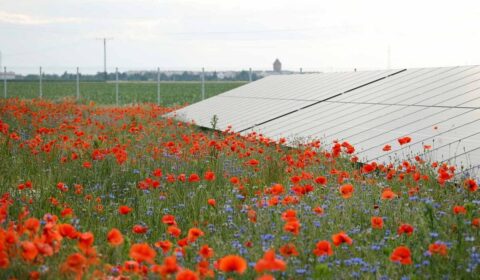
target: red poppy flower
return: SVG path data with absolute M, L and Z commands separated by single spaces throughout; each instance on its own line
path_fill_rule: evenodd
M 275 253 L 274 249 L 271 249 L 266 252 L 265 253 L 262 259 L 258 260 L 255 266 L 255 270 L 258 272 L 269 271 L 285 271 L 286 269 L 286 264 L 283 260 L 277 259 L 275 257 Z
M 162 170 L 159 168 L 158 168 L 154 170 L 152 174 L 153 176 L 157 177 L 161 177 L 162 175 Z
M 187 237 L 189 243 L 193 243 L 194 242 L 200 237 L 204 235 L 204 232 L 201 230 L 197 228 L 192 228 L 190 229 L 189 229 Z
M 196 174 L 191 174 L 189 177 L 189 182 L 196 182 L 200 181 L 200 177 Z
M 405 137 L 399 138 L 398 141 L 400 145 L 402 145 L 407 144 L 411 142 L 411 138 L 407 136 Z
M 40 272 L 38 271 L 33 271 L 29 273 L 29 279 L 32 280 L 39 280 L 41 275 L 40 276 Z
M 314 213 L 316 213 L 318 215 L 322 215 L 324 212 L 323 208 L 322 208 L 318 206 L 313 209 Z
M 125 215 L 129 214 L 132 210 L 133 209 L 127 206 L 123 205 L 119 207 L 119 210 L 118 210 L 121 215 Z
M 297 235 L 299 234 L 301 225 L 299 221 L 295 219 L 296 220 L 289 220 L 284 226 L 284 230 L 288 232 L 290 232 L 295 235 Z
M 468 213 L 467 212 L 466 207 L 457 205 L 453 207 L 453 211 L 455 215 L 462 214 L 464 215 Z
M 347 199 L 351 197 L 353 195 L 354 189 L 353 185 L 349 184 L 345 184 L 340 187 L 339 190 L 343 198 Z
M 110 230 L 107 235 L 107 240 L 109 244 L 113 246 L 117 246 L 121 245 L 124 241 L 123 235 L 121 233 L 118 229 L 114 228 Z
M 342 231 L 334 235 L 332 235 L 332 240 L 335 246 L 338 246 L 343 243 L 346 243 L 350 245 L 354 242 L 353 241 L 345 232 Z
M 372 217 L 371 220 L 371 225 L 373 229 L 382 229 L 383 227 L 383 221 L 382 217 Z
M 207 202 L 210 206 L 215 207 L 216 205 L 216 200 L 212 198 L 211 198 L 207 200 Z
M 257 280 L 275 280 L 275 279 L 272 275 L 268 274 L 265 274 L 257 278 L 255 279 Z
M 244 164 L 251 166 L 257 166 L 259 163 L 259 161 L 255 159 L 251 159 L 249 160 Z
M 177 273 L 175 280 L 196 280 L 200 279 L 197 273 L 192 271 L 188 269 L 184 269 Z
M 130 249 L 130 253 L 129 255 L 130 257 L 138 262 L 143 262 L 154 263 L 154 260 L 156 256 L 156 253 L 154 249 L 150 247 L 151 246 L 146 243 L 136 243 L 138 244 L 133 244 Z
M 327 240 L 324 240 L 317 242 L 315 249 L 314 248 L 313 253 L 317 256 L 327 255 L 329 256 L 333 255 L 333 252 L 331 244 Z
M 57 189 L 61 190 L 60 191 L 64 192 L 68 191 L 68 187 L 62 182 L 59 182 L 57 185 Z
M 301 181 L 301 177 L 299 176 L 292 176 L 290 179 L 290 181 L 294 184 L 296 184 L 300 182 Z
M 121 268 L 122 270 L 127 272 L 138 273 L 140 270 L 140 265 L 137 261 L 129 260 L 130 261 L 125 261 L 123 266 Z
M 64 263 L 62 264 L 61 269 L 62 272 L 72 272 L 76 274 L 78 278 L 80 280 L 84 270 L 87 265 L 87 260 L 82 254 L 78 253 L 74 253 L 74 254 L 69 255 Z
M 397 231 L 398 235 L 404 234 L 411 235 L 413 233 L 414 229 L 414 227 L 409 224 L 402 224 L 398 229 Z
M 374 171 L 375 171 L 375 170 L 377 166 L 375 162 L 374 163 L 368 164 L 364 164 L 362 168 L 362 172 L 365 173 L 370 173 Z
M 173 183 L 177 180 L 176 179 L 175 176 L 172 174 L 168 174 L 166 180 L 168 181 L 166 182 Z
M 269 188 L 269 193 L 273 195 L 280 195 L 284 193 L 285 191 L 284 187 L 280 184 L 274 184 L 273 186 Z
M 400 263 L 404 265 L 408 265 L 412 264 L 411 253 L 409 248 L 405 246 L 399 246 L 393 251 L 390 257 L 390 259 L 392 262 L 396 262 Z
M 281 255 L 285 257 L 296 256 L 300 255 L 299 254 L 294 244 L 293 243 L 289 243 L 284 245 L 279 249 Z
M 282 220 L 287 221 L 292 220 L 296 220 L 296 210 L 290 209 L 288 209 L 281 214 Z
M 247 212 L 247 216 L 250 222 L 255 223 L 257 222 L 257 214 L 255 210 L 252 209 Z
M 162 265 L 155 265 L 152 267 L 152 271 L 161 275 L 164 276 L 177 273 L 180 269 L 180 268 L 177 263 L 176 257 L 174 256 L 168 256 L 170 257 L 165 257 Z
M 187 180 L 187 175 L 183 174 L 185 173 L 180 173 L 182 174 L 179 174 L 177 178 L 178 180 L 178 181 L 182 182 L 186 182 Z
M 166 253 L 170 250 L 173 244 L 170 241 L 166 240 L 164 241 L 159 241 L 154 244 L 155 246 L 156 247 L 161 248 L 163 253 L 165 254 Z
M 67 217 L 67 216 L 71 217 L 73 214 L 73 209 L 68 207 L 66 208 L 65 208 L 60 212 L 62 213 L 60 213 L 62 217 Z
M 465 180 L 464 184 L 468 189 L 470 192 L 474 192 L 477 191 L 478 187 L 478 186 L 477 182 L 473 179 L 468 179 L 466 180 Z
M 474 218 L 472 221 L 472 227 L 480 228 L 480 218 Z
M 385 188 L 382 193 L 381 198 L 383 200 L 389 200 L 394 199 L 397 195 L 389 188 Z
M 215 173 L 211 171 L 207 171 L 204 176 L 204 179 L 208 181 L 212 181 L 215 180 Z
M 40 226 L 40 221 L 38 219 L 34 218 L 28 218 L 24 223 L 24 227 L 28 230 L 33 233 L 35 233 L 39 230 Z
M 429 253 L 433 255 L 437 254 L 442 256 L 446 256 L 448 252 L 448 248 L 447 248 L 446 244 L 440 243 L 434 243 L 429 245 Z
M 207 245 L 203 245 L 200 249 L 199 251 L 199 255 L 206 259 L 210 258 L 214 256 L 214 252 L 212 248 Z
M 174 226 L 170 226 L 167 228 L 167 232 L 171 235 L 175 237 L 176 237 L 180 236 L 181 232 L 181 231 L 178 227 Z
M 227 255 L 219 260 L 218 265 L 218 269 L 224 272 L 234 272 L 239 274 L 243 274 L 246 271 L 247 267 L 247 263 L 243 257 L 235 255 Z
M 230 179 L 230 183 L 234 184 L 238 184 L 240 181 L 238 177 L 231 177 Z
M 78 234 L 79 234 L 73 226 L 69 224 L 59 224 L 58 226 L 58 230 L 60 234 L 62 237 L 66 237 L 70 239 L 74 239 L 77 238 Z
M 140 225 L 139 226 L 138 224 L 133 226 L 132 231 L 137 234 L 144 234 L 148 231 L 148 227 Z
M 22 254 L 22 258 L 27 261 L 33 261 L 39 253 L 37 248 L 33 242 L 27 241 L 23 241 L 21 244 Z
M 177 225 L 176 221 L 175 220 L 175 216 L 171 215 L 167 215 L 169 214 L 162 216 L 162 223 L 166 224 L 167 225 Z
M 84 232 L 86 233 L 81 233 L 78 238 L 78 246 L 82 249 L 87 249 L 87 248 L 92 246 L 94 242 L 94 235 L 90 232 Z
M 315 183 L 322 185 L 326 185 L 327 181 L 327 178 L 323 176 L 319 176 L 315 178 Z

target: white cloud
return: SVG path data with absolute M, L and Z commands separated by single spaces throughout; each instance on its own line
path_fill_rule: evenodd
M 454 4 L 441 0 L 405 0 L 401 1 L 371 0 L 360 1 L 352 0 L 323 1 L 319 0 L 146 0 L 19 0 L 3 2 L 0 14 L 0 27 L 8 40 L 4 40 L 1 45 L 6 63 L 36 65 L 50 63 L 66 64 L 81 63 L 95 65 L 102 62 L 102 46 L 94 37 L 115 37 L 109 44 L 109 60 L 113 64 L 137 67 L 144 65 L 167 65 L 181 67 L 210 65 L 224 67 L 249 65 L 270 67 L 271 61 L 278 56 L 286 67 L 359 67 L 384 68 L 387 63 L 387 46 L 391 47 L 392 67 L 452 65 L 465 63 L 480 64 L 480 30 L 480 0 L 464 0 Z M 52 45 L 73 43 L 73 46 L 54 49 L 47 58 L 37 48 L 51 49 Z M 7 56 L 18 52 L 29 52 L 28 56 Z
M 26 25 L 43 25 L 50 24 L 73 23 L 80 23 L 85 22 L 85 18 L 73 17 L 39 17 L 33 16 L 26 14 L 17 13 L 13 13 L 2 11 L 0 11 L 0 22 L 11 24 Z

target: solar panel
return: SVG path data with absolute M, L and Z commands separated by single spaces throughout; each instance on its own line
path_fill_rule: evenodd
M 463 67 L 410 69 L 342 95 L 256 127 L 252 129 L 276 140 L 284 136 L 292 142 L 301 139 L 321 139 L 327 149 L 333 140 L 348 141 L 357 148 L 359 158 L 364 161 L 376 160 L 382 162 L 412 158 L 417 155 L 433 160 L 455 163 L 472 172 L 479 170 L 471 167 L 480 165 L 480 66 L 465 66 Z M 407 135 L 413 138 L 412 144 L 399 146 L 397 139 Z M 392 151 L 385 153 L 382 149 L 385 144 L 392 144 Z M 432 145 L 432 150 L 426 151 L 423 145 Z
M 188 122 L 193 120 L 198 125 L 203 127 L 212 128 L 212 121 L 214 114 L 219 119 L 215 127 L 221 130 L 226 129 L 230 124 L 235 131 L 244 129 L 268 119 L 276 117 L 283 112 L 302 107 L 312 103 L 307 101 L 300 101 L 260 99 L 236 98 L 228 98 L 217 96 L 194 104 L 175 112 L 177 119 Z
M 439 124 L 439 127 L 426 127 L 410 134 L 413 139 L 411 143 L 400 148 L 397 143 L 391 142 L 392 146 L 394 147 L 392 151 L 385 153 L 379 153 L 381 148 L 377 145 L 378 151 L 374 151 L 375 146 L 360 153 L 361 154 L 370 153 L 373 160 L 377 160 L 384 161 L 386 157 L 394 155 L 400 151 L 411 153 L 413 155 L 422 155 L 435 156 L 434 160 L 444 160 L 452 157 L 466 150 L 471 150 L 480 147 L 480 130 L 477 128 L 480 127 L 480 114 L 479 110 L 470 110 L 457 117 L 453 118 Z M 431 150 L 424 150 L 425 145 L 431 146 Z
M 177 111 L 178 116 L 182 116 L 184 120 L 194 120 L 199 125 L 209 127 L 213 114 L 219 118 L 217 129 L 224 129 L 231 124 L 234 130 L 245 133 L 255 131 L 276 140 L 284 136 L 291 145 L 300 139 L 320 139 L 328 150 L 333 140 L 348 141 L 356 147 L 359 158 L 364 161 L 386 162 L 406 159 L 420 156 L 425 159 L 460 165 L 460 172 L 474 173 L 478 172 L 480 163 L 480 66 L 464 66 L 440 68 L 420 68 L 403 70 L 271 76 Z M 408 135 L 413 139 L 411 143 L 401 146 L 397 143 L 397 139 Z M 391 145 L 393 150 L 386 152 L 382 149 L 387 144 Z
M 419 143 L 420 146 L 418 150 L 423 149 L 423 144 L 434 144 L 430 140 L 434 141 L 437 137 L 437 143 L 442 144 L 444 135 L 449 132 L 464 126 L 466 126 L 470 123 L 478 121 L 477 117 L 478 113 L 477 110 L 469 109 L 452 109 L 442 112 L 438 118 L 422 119 L 417 123 L 409 124 L 404 126 L 394 127 L 379 137 L 366 137 L 361 141 L 357 141 L 361 135 L 358 135 L 352 142 L 362 146 L 362 152 L 373 150 L 373 153 L 377 153 L 387 144 L 391 145 L 397 143 L 396 139 L 403 136 L 408 135 L 414 139 L 413 143 L 409 145 L 410 147 L 414 143 Z M 459 134 L 453 134 L 459 136 Z
M 434 68 L 410 69 L 366 87 L 356 90 L 350 94 L 335 99 L 336 102 L 357 103 L 391 104 L 402 105 L 424 105 L 431 106 L 438 102 L 436 97 L 453 96 L 459 92 L 467 92 L 478 85 L 480 67 L 474 66 L 466 66 L 464 67 Z
M 384 71 L 370 71 L 350 72 L 328 73 L 304 74 L 282 75 L 272 75 L 250 84 L 229 91 L 221 95 L 222 97 L 263 98 L 283 99 L 294 100 L 306 100 L 319 101 L 360 86 L 399 72 L 399 70 L 386 70 Z
M 432 96 L 439 93 L 432 91 L 428 92 L 422 85 L 430 88 L 447 77 L 455 76 L 458 80 L 458 75 L 472 67 L 459 67 L 457 68 L 447 68 L 417 69 L 405 71 L 362 88 L 352 91 L 347 95 L 343 95 L 326 102 L 337 102 L 327 107 L 323 106 L 320 110 L 318 106 L 303 112 L 301 116 L 289 116 L 295 120 L 290 123 L 296 127 L 295 122 L 306 122 L 311 124 L 311 126 L 299 126 L 300 130 L 311 132 L 313 126 L 317 127 L 321 127 L 325 130 L 338 125 L 337 122 L 332 123 L 332 120 L 338 120 L 347 117 L 356 118 L 368 115 L 374 108 L 367 109 L 369 104 L 382 104 L 387 105 L 396 104 L 415 105 L 409 100 L 413 97 L 422 96 L 422 101 L 428 101 Z M 289 123 L 282 122 L 276 125 L 281 128 Z M 269 126 L 275 126 L 275 124 L 269 124 Z M 389 88 L 390 84 L 394 89 Z M 475 69 L 477 73 L 480 70 Z M 317 131 L 312 134 L 318 134 Z M 291 131 L 289 127 L 287 131 Z
M 403 70 L 386 70 L 384 71 L 373 71 L 338 73 L 299 74 L 291 75 L 272 75 L 257 81 L 181 109 L 169 115 L 185 121 L 193 121 L 198 125 L 204 127 L 212 127 L 211 122 L 215 114 L 218 119 L 216 128 L 223 130 L 230 124 L 235 131 L 243 131 L 289 114 L 312 105 L 343 94 L 402 71 Z

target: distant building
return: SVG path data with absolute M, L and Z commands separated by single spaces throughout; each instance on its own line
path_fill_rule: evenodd
M 278 73 L 282 72 L 282 65 L 278 58 L 274 61 L 273 66 L 273 71 Z

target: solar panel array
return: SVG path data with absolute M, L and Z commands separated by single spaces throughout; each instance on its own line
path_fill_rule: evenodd
M 194 119 L 199 125 L 209 127 L 211 116 L 215 113 L 219 118 L 219 129 L 224 129 L 230 123 L 236 131 L 245 133 L 256 131 L 276 140 L 284 136 L 291 145 L 299 139 L 320 139 L 326 146 L 334 140 L 347 141 L 356 147 L 358 155 L 361 161 L 389 162 L 413 157 L 419 155 L 428 160 L 446 162 L 462 167 L 463 172 L 479 176 L 480 160 L 480 66 L 465 66 L 464 67 L 426 68 L 386 71 L 271 76 L 204 101 L 179 110 L 178 114 L 186 113 L 187 120 Z M 400 146 L 396 139 L 404 136 L 410 136 L 413 142 Z M 392 150 L 386 152 L 382 150 L 385 145 L 392 145 Z M 432 148 L 425 149 L 426 144 Z
M 343 73 L 313 74 L 279 75 L 273 75 L 222 94 L 191 105 L 175 112 L 177 118 L 186 121 L 194 120 L 197 125 L 204 127 L 211 128 L 211 122 L 214 115 L 218 118 L 216 128 L 224 131 L 230 124 L 235 131 L 245 130 L 269 120 L 274 119 L 303 108 L 344 93 L 356 87 L 360 87 L 399 72 L 399 70 L 387 70 L 385 71 L 374 71 Z

